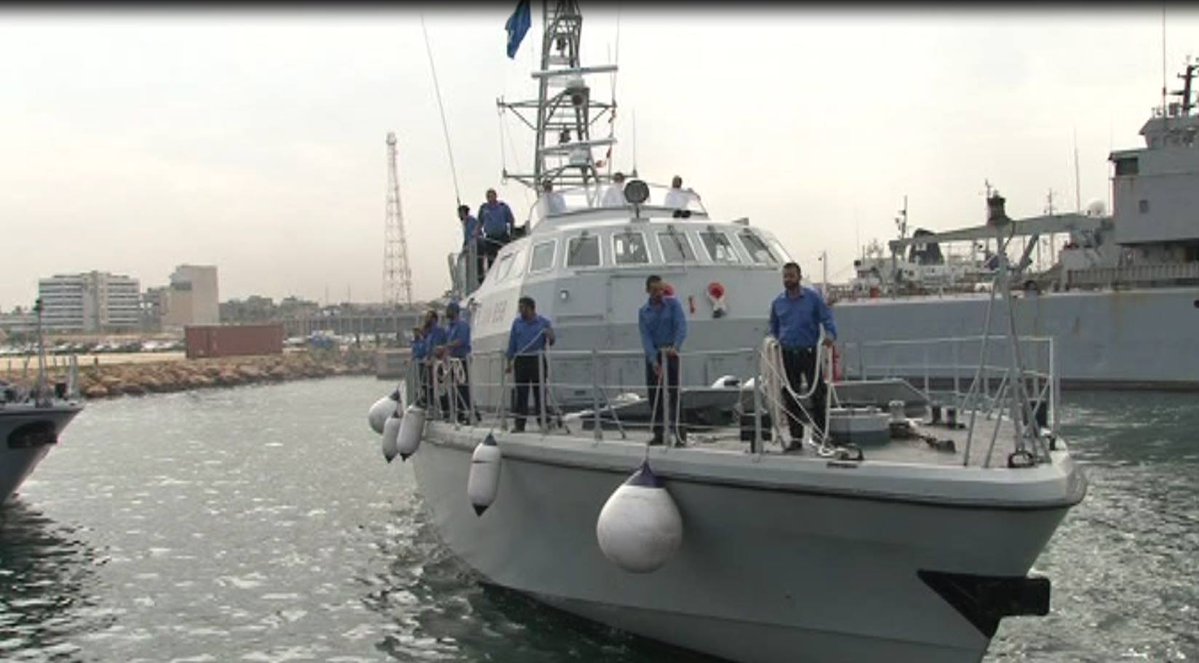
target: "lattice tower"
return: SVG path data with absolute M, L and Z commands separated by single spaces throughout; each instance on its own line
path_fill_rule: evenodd
M 387 145 L 388 177 L 385 230 L 384 264 L 383 271 L 383 296 L 385 304 L 412 306 L 412 279 L 407 253 L 407 245 L 400 202 L 397 169 L 397 157 L 396 138 L 394 132 L 389 132 L 386 139 Z

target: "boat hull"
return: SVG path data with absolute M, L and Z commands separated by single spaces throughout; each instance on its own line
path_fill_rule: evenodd
M 72 405 L 37 407 L 31 405 L 17 404 L 0 407 L 0 504 L 8 500 L 19 488 L 48 453 L 50 449 L 57 441 L 57 437 L 71 420 L 82 410 L 82 406 Z M 44 425 L 46 434 L 32 436 L 20 435 L 32 425 Z
M 1053 337 L 1058 373 L 1063 389 L 1130 389 L 1199 390 L 1199 287 L 1178 287 L 1089 292 L 1085 291 L 1054 292 L 1016 298 L 1017 332 L 1023 336 Z M 989 295 L 970 295 L 905 297 L 896 299 L 844 300 L 836 303 L 833 309 L 842 343 L 938 338 L 978 334 L 984 323 Z M 991 328 L 994 333 L 1008 328 L 1006 305 L 997 298 Z M 919 363 L 926 346 L 913 346 L 912 355 L 899 359 Z
M 432 423 L 414 460 L 418 484 L 432 521 L 449 548 L 488 582 L 519 591 L 566 611 L 663 642 L 736 661 L 757 662 L 979 661 L 991 639 L 919 578 L 920 570 L 1022 579 L 1070 506 L 1080 500 L 1086 485 L 1067 458 L 1034 490 L 1010 489 L 1036 499 L 994 508 L 938 499 L 936 471 L 930 474 L 930 492 L 922 496 L 856 490 L 855 469 L 841 469 L 815 458 L 654 449 L 650 461 L 677 504 L 684 521 L 684 542 L 677 555 L 659 570 L 645 575 L 624 572 L 604 557 L 596 541 L 596 518 L 608 497 L 642 461 L 644 446 L 615 442 L 591 444 L 583 440 L 535 443 L 500 437 L 504 458 L 496 502 L 478 517 L 465 494 L 472 449 L 486 431 Z M 888 486 L 866 471 L 858 485 Z

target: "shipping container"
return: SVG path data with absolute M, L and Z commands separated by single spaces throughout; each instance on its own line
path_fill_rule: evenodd
M 283 350 L 284 330 L 282 323 L 252 325 L 201 325 L 185 327 L 186 355 L 188 359 L 197 358 L 281 354 Z

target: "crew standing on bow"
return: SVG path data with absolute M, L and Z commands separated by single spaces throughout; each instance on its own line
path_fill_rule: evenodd
M 665 296 L 665 284 L 658 275 L 650 275 L 646 281 L 647 303 L 638 311 L 639 329 L 646 360 L 646 377 L 648 396 L 652 408 L 653 434 L 650 445 L 663 445 L 663 423 L 669 420 L 669 431 L 681 442 L 685 441 L 685 431 L 680 430 L 677 414 L 679 410 L 679 352 L 686 337 L 687 325 L 684 311 L 677 298 Z
M 479 207 L 478 219 L 482 226 L 483 238 L 487 260 L 487 269 L 493 264 L 500 248 L 510 241 L 515 225 L 513 213 L 506 203 L 498 200 L 495 189 L 487 189 L 486 194 L 486 202 Z
M 783 268 L 783 282 L 785 290 L 772 303 L 770 309 L 770 334 L 777 339 L 781 347 L 785 372 L 791 391 L 785 385 L 781 394 L 788 417 L 789 431 L 793 444 L 803 439 L 803 423 L 815 424 L 821 432 L 826 430 L 827 420 L 826 398 L 827 388 L 823 372 L 817 370 L 817 346 L 822 326 L 825 332 L 824 345 L 830 349 L 836 337 L 836 328 L 831 311 L 817 289 L 801 285 L 801 270 L 796 262 L 787 262 Z M 814 381 L 816 385 L 811 397 L 811 411 L 815 420 L 803 414 L 798 402 L 790 392 L 803 393 L 810 389 Z
M 468 360 L 471 350 L 471 337 L 469 324 L 460 317 L 460 305 L 456 302 L 451 302 L 446 306 L 445 315 L 447 323 L 445 334 L 445 342 L 439 349 L 438 354 L 449 359 L 450 370 L 454 372 L 454 379 L 457 384 L 456 405 L 458 422 L 471 423 L 470 378 Z M 444 401 L 446 405 L 443 419 L 449 416 L 448 402 Z
M 421 364 L 421 372 L 424 388 L 423 396 L 426 407 L 432 407 L 436 396 L 433 378 L 434 364 L 434 354 L 437 348 L 445 344 L 446 338 L 445 329 L 438 324 L 438 315 L 436 310 L 428 309 L 422 327 L 422 339 L 424 358 Z
M 428 353 L 428 347 L 422 327 L 417 326 L 412 329 L 412 337 L 410 345 L 411 353 L 411 362 L 415 375 L 415 383 L 416 389 L 415 400 L 418 405 L 425 406 L 426 400 L 426 368 Z
M 534 299 L 524 296 L 518 300 L 518 315 L 511 327 L 507 352 L 508 363 L 507 371 L 514 373 L 514 432 L 524 432 L 528 413 L 529 391 L 533 392 L 534 408 L 540 426 L 546 426 L 548 422 L 541 420 L 544 392 L 542 377 L 549 369 L 544 356 L 546 346 L 555 344 L 555 336 L 550 321 L 536 312 Z

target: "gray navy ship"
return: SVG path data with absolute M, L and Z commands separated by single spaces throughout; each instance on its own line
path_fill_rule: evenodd
M 1063 388 L 1090 388 L 1199 390 L 1199 146 L 1195 139 L 1199 127 L 1193 85 L 1199 64 L 1188 63 L 1180 76 L 1183 88 L 1173 94 L 1178 99 L 1156 109 L 1140 131 L 1146 147 L 1111 152 L 1113 213 L 1094 205 L 1086 213 L 1048 214 L 1004 223 L 1002 236 L 1024 238 L 1023 263 L 1032 265 L 1046 238 L 1069 237 L 1063 244 L 1051 244 L 1049 265 L 1024 272 L 1017 283 L 1016 328 L 1021 335 L 1052 338 L 1054 358 Z M 848 288 L 832 289 L 841 341 L 851 345 L 876 342 L 885 333 L 887 340 L 958 336 L 976 331 L 984 322 L 996 257 L 989 248 L 997 238 L 993 224 L 936 233 L 920 229 L 906 237 L 906 206 L 899 219 L 900 237 L 888 243 L 889 252 L 875 243 L 855 263 L 856 275 Z M 1003 217 L 1003 197 L 988 187 L 988 210 Z M 911 366 L 924 360 L 896 349 L 896 362 Z M 1007 328 L 1008 320 L 1002 314 L 990 321 L 993 329 Z M 951 255 L 949 247 L 964 245 L 966 251 Z

